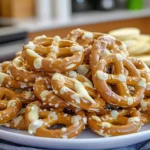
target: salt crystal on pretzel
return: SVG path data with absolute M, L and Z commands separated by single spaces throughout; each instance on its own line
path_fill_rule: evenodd
M 54 38 L 50 38 L 48 37 L 39 41 L 34 40 L 32 43 L 30 41 L 29 44 L 25 45 L 22 53 L 22 57 L 26 60 L 27 64 L 29 65 L 36 70 L 40 71 L 53 72 L 64 72 L 76 69 L 82 62 L 84 57 L 84 53 L 83 52 L 84 48 L 78 44 L 69 40 L 60 39 L 60 37 L 56 36 Z M 35 47 L 33 45 L 34 43 Z M 65 55 L 65 59 L 64 57 Z
M 128 134 L 137 132 L 141 127 L 141 119 L 140 112 L 135 109 L 136 108 L 132 108 L 130 109 L 126 109 L 118 111 L 117 113 L 114 111 L 109 114 L 101 115 L 102 116 L 97 116 L 96 113 L 92 112 L 89 112 L 87 115 L 88 120 L 88 124 L 91 129 L 92 130 L 99 135 L 104 136 L 114 136 Z M 117 122 L 117 124 L 114 123 Z
M 91 97 L 85 88 L 90 89 L 94 87 L 89 86 L 89 83 L 87 83 L 88 85 L 88 86 L 83 84 L 85 83 L 83 81 L 79 82 L 77 79 L 71 78 L 66 77 L 58 73 L 55 73 L 52 78 L 52 82 L 51 82 L 53 90 L 54 90 L 55 94 L 59 95 L 61 97 L 66 101 L 73 106 L 78 108 L 80 107 L 86 110 L 93 111 L 98 111 L 98 106 L 100 110 L 104 105 L 105 105 L 100 97 L 99 98 L 97 94 L 96 96 L 95 95 L 96 94 L 92 92 L 93 96 L 94 96 L 95 96 L 94 98 Z M 68 84 L 70 85 L 68 88 Z M 86 80 L 84 81 L 87 82 Z M 71 89 L 70 87 L 71 85 Z
M 139 73 L 134 66 L 134 65 L 121 55 L 119 54 L 115 54 L 117 55 L 111 55 L 103 58 L 94 66 L 93 71 L 93 81 L 96 88 L 100 93 L 105 100 L 112 104 L 117 105 L 124 107 L 129 107 L 133 106 L 138 105 L 143 97 L 144 92 L 146 85 L 145 80 L 141 78 L 140 74 Z M 105 67 L 110 64 L 114 64 L 114 68 L 115 66 L 117 71 L 115 74 L 109 74 L 105 71 Z M 116 82 L 118 93 L 116 93 L 109 88 L 108 83 L 115 84 Z M 136 89 L 134 92 L 134 95 L 130 95 L 130 92 L 127 86 L 125 85 L 131 85 L 137 88 Z M 130 76 L 126 76 L 122 73 L 124 73 L 124 66 L 130 73 L 131 71 Z M 118 67 L 122 70 L 118 70 L 117 66 L 120 66 Z M 134 79 L 134 83 L 132 82 L 133 77 Z M 103 59 L 106 62 L 104 63 L 103 64 Z M 100 87 L 104 87 L 105 88 L 100 88 Z M 140 90 L 141 92 L 138 91 Z
M 49 81 L 48 82 L 49 78 L 48 77 L 46 78 L 39 77 L 41 78 L 37 78 L 34 85 L 34 92 L 37 97 L 42 101 L 44 106 L 49 107 L 49 106 L 52 107 L 59 108 L 63 108 L 67 107 L 67 103 L 61 98 L 57 96 L 51 88 L 49 89 L 48 90 L 47 85 L 51 85 Z M 63 90 L 62 91 L 63 93 Z
M 39 117 L 32 121 L 30 121 L 28 117 L 28 112 L 29 114 L 31 110 L 33 105 L 37 105 L 37 108 L 38 106 L 40 110 L 40 104 L 39 102 L 35 102 L 28 105 L 26 109 L 26 118 L 28 127 L 28 131 L 30 134 L 34 134 L 36 136 L 48 137 L 59 138 L 72 138 L 77 136 L 83 129 L 85 125 L 82 119 L 85 115 L 84 112 L 79 112 L 79 114 L 71 116 L 72 115 L 65 115 L 64 113 L 57 110 L 51 111 L 47 111 L 42 110 L 39 112 L 37 112 Z M 50 129 L 49 131 L 50 126 L 54 125 L 57 124 L 63 124 L 68 126 L 65 129 L 64 127 L 59 129 Z M 43 119 L 39 119 L 40 117 L 41 115 Z

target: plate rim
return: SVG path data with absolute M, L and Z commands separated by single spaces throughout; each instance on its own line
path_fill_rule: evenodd
M 130 135 L 130 138 L 137 136 L 136 137 L 140 136 L 144 136 L 145 134 L 148 135 L 150 134 L 150 129 L 148 130 L 143 131 L 135 133 L 124 135 L 109 137 L 104 137 L 100 136 L 100 138 L 79 138 L 81 139 L 75 138 L 69 139 L 55 138 L 51 138 L 41 137 L 29 135 L 18 133 L 13 132 L 4 130 L 0 128 L 0 134 L 2 131 L 2 135 L 3 133 L 6 134 L 11 134 L 10 137 L 11 135 L 15 136 L 24 137 L 29 139 L 33 139 L 34 137 L 34 140 L 43 140 L 47 141 L 52 140 L 50 141 L 55 141 L 64 142 L 62 143 L 67 142 L 68 144 L 68 141 L 72 143 L 82 143 L 93 142 L 91 143 L 96 142 L 96 144 L 99 140 L 103 140 L 105 143 L 105 141 L 114 140 L 116 141 L 118 139 L 120 140 L 129 138 Z M 17 129 L 13 129 L 11 130 L 15 130 Z M 8 128 L 3 127 L 6 129 Z M 1 135 L 0 137 L 1 139 Z M 149 138 L 150 140 L 150 137 Z
M 92 150 L 90 149 L 101 150 L 108 149 L 121 148 L 125 147 L 139 143 L 146 141 L 150 139 L 150 131 L 149 127 L 150 127 L 148 124 L 148 128 L 147 128 L 140 132 L 136 133 L 119 136 L 111 137 L 103 138 L 105 137 L 91 137 L 85 138 L 86 136 L 85 137 L 70 139 L 50 138 L 39 137 L 31 135 L 24 133 L 19 133 L 22 131 L 15 133 L 17 132 L 13 132 L 17 129 L 12 129 L 4 127 L 0 128 L 0 139 L 2 139 L 9 142 L 21 145 L 22 146 L 27 146 L 33 148 L 38 148 L 57 149 L 62 150 L 66 149 L 71 150 Z M 86 130 L 82 133 L 86 134 Z M 89 131 L 88 134 L 90 134 Z

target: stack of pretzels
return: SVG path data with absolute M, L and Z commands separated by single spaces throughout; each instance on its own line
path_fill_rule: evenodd
M 137 59 L 141 60 L 145 63 L 150 67 L 150 35 L 148 34 L 141 34 L 141 31 L 137 28 L 130 27 L 126 28 L 122 28 L 113 30 L 108 33 L 112 36 L 113 36 L 126 44 L 127 48 L 128 51 L 130 56 L 136 57 Z
M 44 35 L 36 37 L 34 40 L 23 46 L 23 50 L 17 53 L 15 58 L 11 61 L 4 62 L 0 64 L 0 125 L 10 128 L 13 128 L 23 130 L 28 130 L 29 134 L 37 136 L 55 138 L 74 138 L 80 134 L 87 127 L 100 136 L 116 136 L 138 132 L 142 125 L 150 123 L 150 70 L 145 63 L 134 58 L 130 58 L 128 52 L 124 43 L 109 35 L 102 33 L 91 32 L 80 29 L 75 29 L 68 34 L 63 40 L 58 36 L 53 37 L 48 37 Z

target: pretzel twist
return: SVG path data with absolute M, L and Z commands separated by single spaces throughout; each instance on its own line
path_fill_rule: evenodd
M 47 83 L 46 78 L 37 78 L 35 83 L 34 86 L 34 92 L 35 94 L 38 98 L 39 99 L 41 100 L 44 106 L 49 107 L 60 108 L 64 108 L 68 106 L 66 102 L 60 97 L 55 94 L 52 90 L 53 89 L 48 89 L 46 85 L 46 83 L 50 86 L 51 86 L 50 83 Z
M 10 63 L 10 61 L 5 61 L 2 63 L 0 63 L 0 72 L 7 73 L 8 72 L 8 68 Z
M 10 128 L 21 130 L 27 130 L 27 126 L 25 120 L 25 108 L 22 108 L 17 116 L 8 122 L 4 124 L 5 127 Z
M 11 75 L 9 69 L 10 62 L 5 62 L 1 64 L 0 65 L 0 86 L 4 86 L 8 88 L 21 88 L 23 89 L 28 88 L 33 86 L 33 83 L 28 83 L 17 81 L 11 77 Z
M 87 116 L 88 120 L 88 124 L 91 129 L 92 130 L 96 133 L 102 136 L 116 136 L 121 135 L 134 133 L 138 131 L 141 127 L 141 121 L 140 112 L 133 108 L 131 109 L 118 111 L 114 110 L 109 114 L 102 116 L 98 116 L 93 112 L 89 112 Z M 131 117 L 126 117 L 129 116 Z
M 19 112 L 21 110 L 22 104 L 20 100 L 16 99 L 14 92 L 13 92 L 10 90 L 5 88 L 1 88 L 0 86 L 0 124 L 2 125 L 13 119 Z
M 141 111 L 149 115 L 150 115 L 150 98 L 147 98 L 143 99 L 140 103 Z
M 129 60 L 133 63 L 140 73 L 141 77 L 145 78 L 146 82 L 145 96 L 148 96 L 149 98 L 150 94 L 150 70 L 148 66 L 142 61 L 135 58 L 129 58 Z
M 34 40 L 23 46 L 23 50 L 16 53 L 16 57 L 11 61 L 0 63 L 0 125 L 10 128 L 22 130 L 27 130 L 31 134 L 37 136 L 53 138 L 74 138 L 79 135 L 86 126 L 86 125 L 94 132 L 101 136 L 114 136 L 135 133 L 143 126 L 150 123 L 150 70 L 146 64 L 139 60 L 130 57 L 124 43 L 113 37 L 103 33 L 91 32 L 80 29 L 76 29 L 71 31 L 65 39 L 62 39 L 58 36 L 52 37 L 48 37 L 44 35 L 36 37 Z
M 72 41 L 77 42 L 81 45 L 85 47 L 86 47 L 93 44 L 94 39 L 96 39 L 101 36 L 105 34 L 97 32 L 91 32 L 84 30 L 83 30 L 79 28 L 74 30 L 73 30 L 67 35 L 67 39 Z
M 25 114 L 27 125 L 28 123 L 28 131 L 30 134 L 34 134 L 36 136 L 48 137 L 57 138 L 73 138 L 80 134 L 80 132 L 84 129 L 85 125 L 84 121 L 83 121 L 82 117 L 84 117 L 84 113 L 83 112 L 78 114 L 79 115 L 72 116 L 56 110 L 43 112 L 44 111 L 40 110 L 40 105 L 38 104 L 32 103 L 28 105 L 26 109 L 26 116 Z M 54 125 L 56 125 L 57 124 L 63 124 L 67 126 L 60 129 L 47 129 Z M 36 114 L 34 117 L 30 114 Z
M 142 126 L 143 126 L 150 123 L 150 115 L 149 115 L 145 113 L 141 113 L 141 120 Z
M 97 97 L 93 99 L 89 94 L 88 92 L 82 83 L 75 79 L 67 77 L 58 73 L 55 73 L 52 78 L 51 85 L 52 83 L 52 87 L 55 93 L 56 94 L 63 98 L 66 101 L 73 106 L 79 108 L 81 108 L 88 111 L 98 111 L 103 108 L 104 108 L 105 103 L 104 102 L 100 97 Z
M 27 68 L 25 63 L 22 57 L 18 56 L 20 57 L 17 57 L 11 62 L 9 66 L 9 70 L 10 74 L 15 80 L 23 82 L 30 82 L 34 83 L 36 78 L 40 76 L 43 76 L 43 73 L 41 72 L 31 71 L 28 69 Z
M 120 54 L 124 56 L 125 57 L 127 57 L 129 55 L 127 49 L 126 50 L 126 45 L 120 41 L 109 35 L 105 35 L 100 37 L 96 40 L 95 40 L 91 50 L 91 54 L 90 63 L 92 69 L 98 62 L 101 58 L 112 54 Z
M 115 105 L 123 107 L 133 107 L 138 105 L 143 98 L 145 89 L 146 87 L 146 82 L 144 78 L 141 78 L 140 74 L 139 73 L 133 64 L 125 58 L 124 58 L 119 54 L 115 54 L 117 55 L 111 55 L 101 59 L 95 66 L 93 69 L 93 81 L 96 88 L 103 98 L 109 103 L 113 105 Z M 114 74 L 110 74 L 106 73 L 105 69 L 109 64 L 113 64 L 116 69 L 116 73 Z M 113 91 L 110 87 L 109 84 L 111 84 L 116 85 L 117 89 L 117 91 Z M 128 90 L 128 86 L 133 86 L 135 89 L 133 95 L 131 94 L 129 88 Z M 130 76 L 128 76 L 124 75 L 124 68 L 126 68 L 129 72 Z
M 84 58 L 83 47 L 74 42 L 67 40 L 59 39 L 61 38 L 57 36 L 53 38 L 44 37 L 46 38 L 36 38 L 32 41 L 34 42 L 29 42 L 29 44 L 25 45 L 22 54 L 23 58 L 27 61 L 28 64 L 36 70 L 40 70 L 52 73 L 55 72 L 64 72 L 76 69 L 83 61 Z

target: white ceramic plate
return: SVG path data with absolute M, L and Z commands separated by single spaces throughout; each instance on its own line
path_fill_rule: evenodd
M 13 129 L 9 129 L 4 127 L 0 127 L 0 139 L 2 139 L 13 142 L 19 144 L 35 147 L 46 148 L 65 149 L 78 149 L 82 150 L 93 149 L 100 149 L 98 150 L 105 149 L 110 149 L 120 147 L 122 147 L 134 144 L 150 139 L 150 124 L 143 127 L 142 128 L 138 133 L 134 133 L 134 134 L 120 136 L 114 137 L 109 137 L 105 138 L 98 136 L 94 133 L 89 130 L 88 129 L 83 131 L 78 138 L 74 139 L 57 139 L 47 138 L 37 137 L 29 135 L 26 131 L 20 131 Z

